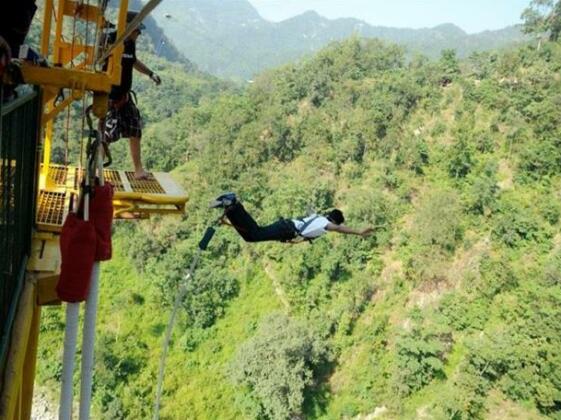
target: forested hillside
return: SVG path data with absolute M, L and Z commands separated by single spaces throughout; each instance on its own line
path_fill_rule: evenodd
M 140 103 L 151 121 L 143 141 L 146 159 L 152 170 L 172 170 L 191 196 L 185 218 L 118 223 L 115 231 L 115 259 L 103 266 L 95 384 L 95 418 L 150 419 L 163 334 L 177 287 L 187 270 L 204 229 L 219 214 L 206 203 L 224 190 L 234 190 L 261 222 L 306 214 L 308 206 L 323 211 L 338 205 L 352 227 L 376 226 L 376 234 L 369 238 L 329 235 L 310 244 L 245 244 L 230 227 L 220 228 L 189 287 L 168 357 L 162 416 L 167 419 L 290 418 L 456 418 L 561 418 L 561 196 L 561 43 L 551 42 L 502 53 L 478 53 L 461 62 L 448 50 L 437 63 L 421 58 L 407 62 L 401 48 L 378 41 L 354 38 L 331 45 L 308 60 L 261 74 L 247 90 L 191 102 L 169 118 Z M 41 388 L 56 391 L 60 377 L 64 310 L 57 308 L 44 309 L 38 375 Z M 172 101 L 172 94 L 155 95 L 154 101 Z M 128 160 L 125 150 L 113 152 Z
M 344 39 L 354 35 L 366 38 L 376 38 L 397 43 L 407 48 L 409 57 L 420 53 L 437 59 L 443 49 L 455 48 L 461 58 L 475 51 L 503 48 L 522 42 L 526 39 L 517 25 L 499 30 L 468 34 L 458 27 L 449 23 L 430 28 L 416 29 L 369 25 L 366 21 L 353 18 L 327 19 L 312 10 L 277 23 L 263 19 L 248 0 L 165 0 L 153 16 L 167 36 L 171 38 L 182 53 L 202 69 L 217 76 L 244 80 L 252 78 L 257 73 L 309 55 L 324 47 L 330 42 Z

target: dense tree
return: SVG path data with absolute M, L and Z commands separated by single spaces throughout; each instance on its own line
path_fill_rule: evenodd
M 251 340 L 241 346 L 231 367 L 232 377 L 238 382 L 249 386 L 252 394 L 258 399 L 263 408 L 263 414 L 273 419 L 285 419 L 298 418 L 302 413 L 305 391 L 314 384 L 314 377 L 317 370 L 325 361 L 327 350 L 324 343 L 316 336 L 305 325 L 282 314 L 273 314 L 263 321 L 256 334 Z
M 522 17 L 524 21 L 524 31 L 527 33 L 534 33 L 540 36 L 548 32 L 550 41 L 557 41 L 561 33 L 561 1 L 549 0 L 532 0 L 529 7 L 523 12 Z

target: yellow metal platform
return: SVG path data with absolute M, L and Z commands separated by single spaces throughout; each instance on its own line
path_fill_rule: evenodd
M 153 214 L 184 214 L 187 196 L 181 187 L 173 180 L 169 174 L 157 172 L 151 173 L 149 179 L 143 180 L 135 180 L 133 171 L 105 170 L 104 175 L 106 181 L 112 183 L 115 189 L 114 199 L 115 215 L 116 219 L 144 219 Z M 59 232 L 79 189 L 78 187 L 83 170 L 73 167 L 68 167 L 60 165 L 50 165 L 47 177 L 46 188 L 39 192 L 39 196 L 36 223 L 39 231 L 46 232 Z
M 61 230 L 63 223 L 70 208 L 70 195 L 65 191 L 51 191 L 41 190 L 39 194 L 39 198 L 37 203 L 36 222 L 38 230 L 41 231 L 58 232 Z
M 83 171 L 78 168 L 59 165 L 49 165 L 47 176 L 46 188 L 39 191 L 36 216 L 36 231 L 33 238 L 32 250 L 28 265 L 28 272 L 35 273 L 37 286 L 37 303 L 41 305 L 58 304 L 55 288 L 59 276 L 60 264 L 59 233 L 78 193 Z M 112 183 L 115 189 L 114 199 L 115 219 L 144 219 L 153 214 L 183 214 L 188 196 L 167 173 L 151 173 L 148 180 L 136 180 L 132 171 L 104 170 L 105 181 Z

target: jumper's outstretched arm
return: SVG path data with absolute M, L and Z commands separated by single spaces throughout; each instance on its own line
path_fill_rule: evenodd
M 326 228 L 326 230 L 340 233 L 345 234 L 355 235 L 359 236 L 366 237 L 370 235 L 374 232 L 374 228 L 370 227 L 361 230 L 357 230 L 343 225 L 338 225 L 331 223 L 329 223 Z

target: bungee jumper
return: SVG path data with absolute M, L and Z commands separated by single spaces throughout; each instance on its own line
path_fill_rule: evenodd
M 157 85 L 161 85 L 161 78 L 136 57 L 136 41 L 145 27 L 142 22 L 124 42 L 124 49 L 121 62 L 122 70 L 121 83 L 112 87 L 109 97 L 109 109 L 105 121 L 105 138 L 108 143 L 115 142 L 121 138 L 129 138 L 130 150 L 136 179 L 147 179 L 150 175 L 144 170 L 141 157 L 142 119 L 135 102 L 135 96 L 132 90 L 133 69 L 147 76 Z M 131 23 L 138 13 L 130 10 L 127 14 L 127 23 Z M 114 43 L 116 38 L 116 31 L 108 34 L 108 44 Z
M 217 208 L 224 209 L 223 224 L 231 224 L 245 241 L 250 242 L 279 241 L 285 243 L 297 243 L 305 241 L 311 241 L 329 232 L 334 232 L 360 236 L 364 238 L 374 233 L 374 228 L 370 227 L 360 230 L 355 229 L 342 225 L 345 221 L 343 213 L 337 208 L 324 215 L 314 214 L 303 218 L 283 219 L 266 226 L 260 226 L 246 210 L 234 193 L 227 193 L 218 197 L 209 204 L 210 208 Z M 224 218 L 228 219 L 228 223 Z

